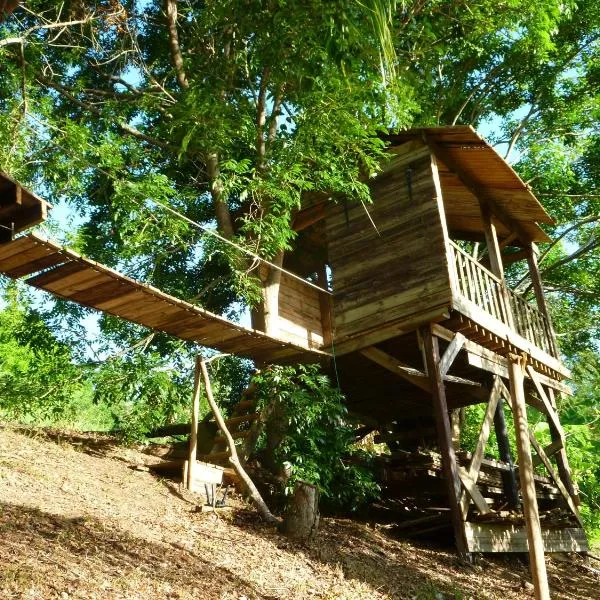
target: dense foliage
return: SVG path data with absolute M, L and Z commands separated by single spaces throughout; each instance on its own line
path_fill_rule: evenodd
M 300 480 L 318 485 L 323 499 L 330 508 L 356 508 L 378 496 L 379 489 L 373 474 L 368 468 L 368 454 L 353 447 L 355 427 L 349 419 L 340 392 L 320 371 L 319 366 L 271 367 L 257 374 L 252 380 L 257 384 L 259 406 L 271 416 L 272 426 L 277 428 L 276 444 L 271 449 L 279 470 L 285 470 L 289 478 L 286 483 L 288 492 L 292 490 L 294 482 Z M 270 443 L 264 434 L 258 449 Z
M 0 313 L 0 411 L 6 416 L 13 419 L 29 419 L 35 421 L 42 421 L 69 414 L 76 408 L 81 397 L 86 394 L 87 386 L 83 383 L 85 374 L 72 360 L 72 354 L 68 345 L 57 341 L 38 312 L 25 307 L 15 287 L 11 285 L 6 295 L 6 305 Z

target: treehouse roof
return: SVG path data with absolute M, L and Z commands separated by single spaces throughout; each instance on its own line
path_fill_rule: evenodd
M 539 223 L 552 224 L 552 219 L 525 183 L 505 160 L 470 126 L 450 126 L 446 127 L 415 128 L 383 136 L 390 145 L 390 151 L 407 142 L 414 141 L 426 143 L 436 156 L 447 222 L 450 230 L 475 237 L 484 230 L 479 201 L 487 204 L 496 218 L 497 231 L 501 239 L 512 235 L 519 242 L 545 242 L 550 241 L 546 233 L 540 228 Z

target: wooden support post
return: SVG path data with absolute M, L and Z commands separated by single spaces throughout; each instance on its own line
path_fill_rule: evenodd
M 331 346 L 333 338 L 332 299 L 328 294 L 321 292 L 319 294 L 319 300 L 320 312 L 323 336 L 323 346 L 326 347 Z M 328 283 L 327 278 L 326 265 L 323 265 L 317 274 L 317 285 L 324 289 L 328 289 Z
M 447 490 L 457 548 L 460 555 L 465 558 L 469 556 L 463 521 L 459 503 L 462 489 L 455 452 L 452 441 L 452 432 L 443 380 L 440 371 L 440 359 L 438 339 L 432 333 L 431 328 L 427 327 L 421 330 L 424 345 L 427 370 L 431 388 L 434 411 L 440 449 L 442 456 L 442 464 Z
M 550 321 L 550 317 L 545 299 L 541 277 L 537 261 L 537 247 L 532 241 L 527 247 L 527 258 L 532 286 L 534 291 L 539 311 Z
M 507 499 L 509 508 L 513 509 L 517 509 L 520 505 L 516 476 L 516 471 L 510 447 L 505 417 L 503 409 L 502 402 L 499 402 L 496 408 L 494 419 L 494 424 L 500 460 L 509 465 L 509 471 L 502 471 L 503 488 Z
M 510 355 L 509 369 L 510 391 L 513 408 L 513 417 L 515 426 L 519 465 L 519 471 L 528 541 L 530 562 L 530 568 L 536 600 L 550 600 L 549 590 L 539 516 L 535 486 L 534 475 L 524 390 L 524 373 L 521 356 Z
M 538 249 L 532 241 L 527 248 L 527 258 L 532 285 L 539 310 L 546 320 L 548 328 L 547 335 L 555 357 L 558 357 L 559 355 L 552 323 L 550 315 L 543 290 L 543 286 L 537 260 Z
M 440 372 L 442 377 L 446 376 L 450 368 L 466 342 L 466 337 L 460 333 L 456 333 L 456 334 L 448 346 L 440 361 Z
M 482 218 L 485 227 L 484 232 L 490 263 L 491 270 L 496 276 L 502 280 L 504 280 L 504 272 L 501 253 L 498 241 L 495 224 L 494 224 L 491 211 L 488 205 L 481 201 L 480 206 Z
M 575 505 L 580 506 L 580 499 L 576 488 L 573 482 L 565 445 L 566 439 L 563 432 L 555 429 L 550 422 L 550 431 L 553 444 L 557 444 L 561 443 L 561 447 L 557 452 L 555 457 L 559 474 Z M 548 398 L 552 409 L 558 414 L 554 390 L 551 388 L 547 388 Z
M 199 418 L 200 390 L 201 364 L 201 357 L 198 355 L 195 362 L 194 385 L 192 408 L 192 416 L 189 443 L 189 451 L 187 465 L 187 473 L 184 482 L 188 490 L 193 492 L 194 480 L 194 473 L 196 465 L 197 447 L 197 437 Z

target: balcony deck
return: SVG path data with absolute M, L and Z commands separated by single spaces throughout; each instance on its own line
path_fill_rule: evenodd
M 571 373 L 561 364 L 559 351 L 550 322 L 541 312 L 524 298 L 506 286 L 503 281 L 453 242 L 449 241 L 448 249 L 453 292 L 453 308 L 513 347 L 514 350 L 527 352 L 535 360 L 547 366 L 562 377 L 568 377 Z

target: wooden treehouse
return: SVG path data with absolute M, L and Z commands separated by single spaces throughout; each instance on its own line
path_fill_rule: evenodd
M 285 263 L 286 268 L 320 282 L 328 281 L 332 297 L 308 288 L 291 287 L 284 277 L 280 294 L 281 333 L 332 355 L 331 368 L 347 399 L 350 410 L 380 432 L 376 440 L 387 443 L 391 451 L 385 470 L 389 492 L 422 505 L 438 506 L 442 497 L 450 511 L 458 548 L 462 552 L 525 551 L 527 547 L 526 521 L 542 522 L 541 535 L 547 551 L 587 549 L 577 507 L 579 498 L 571 479 L 565 449 L 565 438 L 555 407 L 560 395 L 571 392 L 562 381 L 570 376 L 560 358 L 538 271 L 536 243 L 550 241 L 539 225 L 553 222 L 545 210 L 508 164 L 468 126 L 411 130 L 388 136 L 392 157 L 371 185 L 373 204 L 366 207 L 328 198 L 315 198 L 296 216 L 297 247 Z M 474 453 L 460 452 L 460 408 L 481 403 L 487 407 Z M 531 301 L 512 290 L 505 279 L 505 268 L 520 261 L 531 281 Z M 527 425 L 526 405 L 541 414 L 550 427 L 551 443 L 543 448 Z M 504 401 L 513 413 L 519 456 L 512 457 L 505 418 Z M 440 469 L 418 463 L 428 462 L 419 450 L 435 448 L 441 453 Z M 493 428 L 500 456 L 492 460 L 484 453 Z
M 31 233 L 0 246 L 0 272 L 56 295 L 178 337 L 263 362 L 321 362 L 328 366 L 346 397 L 350 411 L 376 430 L 391 452 L 384 467 L 389 493 L 426 508 L 437 506 L 449 513 L 459 552 L 530 551 L 535 561 L 545 551 L 586 550 L 586 539 L 579 519 L 577 491 L 571 480 L 556 403 L 569 389 L 563 382 L 570 374 L 561 362 L 543 292 L 537 262 L 536 243 L 549 240 L 539 225 L 553 221 L 508 164 L 468 126 L 411 130 L 388 136 L 391 156 L 382 173 L 370 183 L 374 203 L 366 206 L 324 196 L 312 197 L 295 216 L 296 246 L 286 257 L 279 292 L 277 328 L 268 334 L 247 328 L 139 282 Z M 460 451 L 460 409 L 481 403 L 486 411 L 473 453 Z M 530 276 L 533 302 L 510 289 L 505 277 L 505 267 L 520 261 Z M 547 421 L 552 441 L 542 447 L 527 424 L 526 407 L 539 412 Z M 512 412 L 519 456 L 512 456 L 503 404 Z M 439 466 L 418 464 L 423 448 L 437 452 Z M 500 454 L 492 460 L 484 453 L 493 428 Z M 3 195 L 0 216 L 12 214 Z M 0 223 L 8 232 L 11 221 L 0 217 Z

